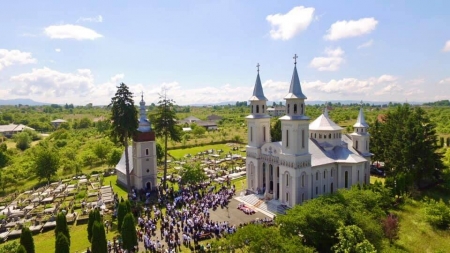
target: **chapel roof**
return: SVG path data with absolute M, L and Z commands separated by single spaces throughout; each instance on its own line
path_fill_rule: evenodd
M 289 91 L 289 93 L 283 98 L 286 99 L 307 99 L 307 98 L 302 92 L 301 86 L 297 71 L 296 66 L 295 64 L 290 86 Z
M 315 120 L 309 125 L 309 130 L 324 130 L 329 131 L 338 130 L 342 130 L 343 128 L 338 125 L 329 118 L 327 108 L 325 108 L 323 114 L 322 114 Z
M 256 80 L 252 96 L 249 100 L 250 101 L 267 101 L 269 100 L 265 97 L 262 86 L 259 73 L 259 64 L 256 66 L 258 67 L 258 71 Z
M 359 112 L 356 123 L 352 126 L 355 127 L 368 127 L 370 126 L 366 123 L 363 111 L 363 110 L 362 106 L 359 111 Z

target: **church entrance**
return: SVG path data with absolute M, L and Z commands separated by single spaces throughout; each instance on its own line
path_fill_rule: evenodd
M 151 183 L 149 182 L 146 183 L 146 188 L 147 190 L 151 190 L 152 188 L 151 187 Z

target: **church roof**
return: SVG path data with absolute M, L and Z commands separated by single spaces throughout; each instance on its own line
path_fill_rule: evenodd
M 359 155 L 357 151 L 353 149 L 351 139 L 350 139 L 344 135 L 342 140 L 348 145 L 340 145 L 328 150 L 321 147 L 318 142 L 317 142 L 310 138 L 309 147 L 309 151 L 311 155 L 311 167 L 317 166 L 334 163 L 349 163 L 351 164 L 364 162 L 368 161 L 363 157 Z
M 140 132 L 150 132 L 151 130 L 151 124 L 149 120 L 147 119 L 146 112 L 145 102 L 143 99 L 143 94 L 142 97 L 140 104 L 140 111 L 139 126 L 137 130 Z
M 359 112 L 356 123 L 352 126 L 355 127 L 368 127 L 370 126 L 366 123 L 363 111 L 363 110 L 362 106 L 359 111 Z
M 284 98 L 285 99 L 294 99 L 298 98 L 299 99 L 307 99 L 307 97 L 302 93 L 301 86 L 297 71 L 296 66 L 295 64 L 291 82 L 289 92 Z
M 125 155 L 125 151 L 123 151 L 121 158 L 119 162 L 116 166 L 116 170 L 124 174 L 126 174 L 126 170 Z M 130 146 L 128 147 L 129 161 L 129 172 L 131 173 L 133 170 L 134 166 L 132 156 L 132 146 Z
M 258 69 L 258 72 L 254 88 L 252 97 L 248 100 L 251 101 L 268 101 L 268 100 L 264 95 L 264 94 L 260 78 L 259 71 Z
M 343 128 L 338 125 L 334 122 L 328 117 L 328 112 L 326 108 L 325 109 L 323 114 L 322 114 L 315 120 L 309 125 L 309 130 L 329 130 L 327 131 L 334 130 L 342 130 Z

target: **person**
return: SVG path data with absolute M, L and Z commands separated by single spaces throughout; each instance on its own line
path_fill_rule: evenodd
M 89 247 L 87 247 L 86 253 L 91 253 L 91 251 Z

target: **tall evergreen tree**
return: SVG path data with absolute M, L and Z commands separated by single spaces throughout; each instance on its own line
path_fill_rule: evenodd
M 123 248 L 128 250 L 129 251 L 133 250 L 136 245 L 138 245 L 134 218 L 131 212 L 130 212 L 126 214 L 124 218 L 123 223 L 121 230 L 121 234 L 123 243 Z
M 99 212 L 98 209 L 95 209 L 90 211 L 89 216 L 87 229 L 88 239 L 90 243 L 93 235 L 93 225 L 95 221 L 101 222 L 101 217 Z
M 103 223 L 98 221 L 95 221 L 93 225 L 92 237 L 91 244 L 91 248 L 92 252 L 99 253 L 107 253 L 107 243 L 105 231 Z
M 125 215 L 129 212 L 126 202 L 120 202 L 118 206 L 117 216 L 118 218 L 118 229 L 120 232 L 120 230 L 122 226 Z
M 69 241 L 66 236 L 62 233 L 58 233 L 57 237 L 56 235 L 55 248 L 55 253 L 69 253 L 70 251 L 70 246 Z
M 70 247 L 70 235 L 68 226 L 65 214 L 63 212 L 59 212 L 56 219 L 55 238 L 58 234 L 59 233 L 63 233 L 67 239 Z
M 27 253 L 27 252 L 26 248 L 22 245 L 19 245 L 16 251 L 16 253 Z
M 35 249 L 34 242 L 31 231 L 30 231 L 28 227 L 23 227 L 20 239 L 20 244 L 25 248 L 27 253 L 35 253 Z
M 181 132 L 179 128 L 176 123 L 176 119 L 175 102 L 171 99 L 168 98 L 166 93 L 161 94 L 158 102 L 157 112 L 155 117 L 154 126 L 156 134 L 164 137 L 164 169 L 163 184 L 163 188 L 166 189 L 167 185 L 167 159 L 168 149 L 167 151 L 169 137 L 172 141 L 179 142 L 181 141 Z
M 122 83 L 117 87 L 117 91 L 115 95 L 111 100 L 109 107 L 111 108 L 111 114 L 112 128 L 111 135 L 114 139 L 122 144 L 124 148 L 125 152 L 126 178 L 127 176 L 127 190 L 129 194 L 131 191 L 131 183 L 129 163 L 128 144 L 128 140 L 134 135 L 137 130 L 138 126 L 138 112 L 134 104 L 133 93 L 129 91 L 128 86 Z

